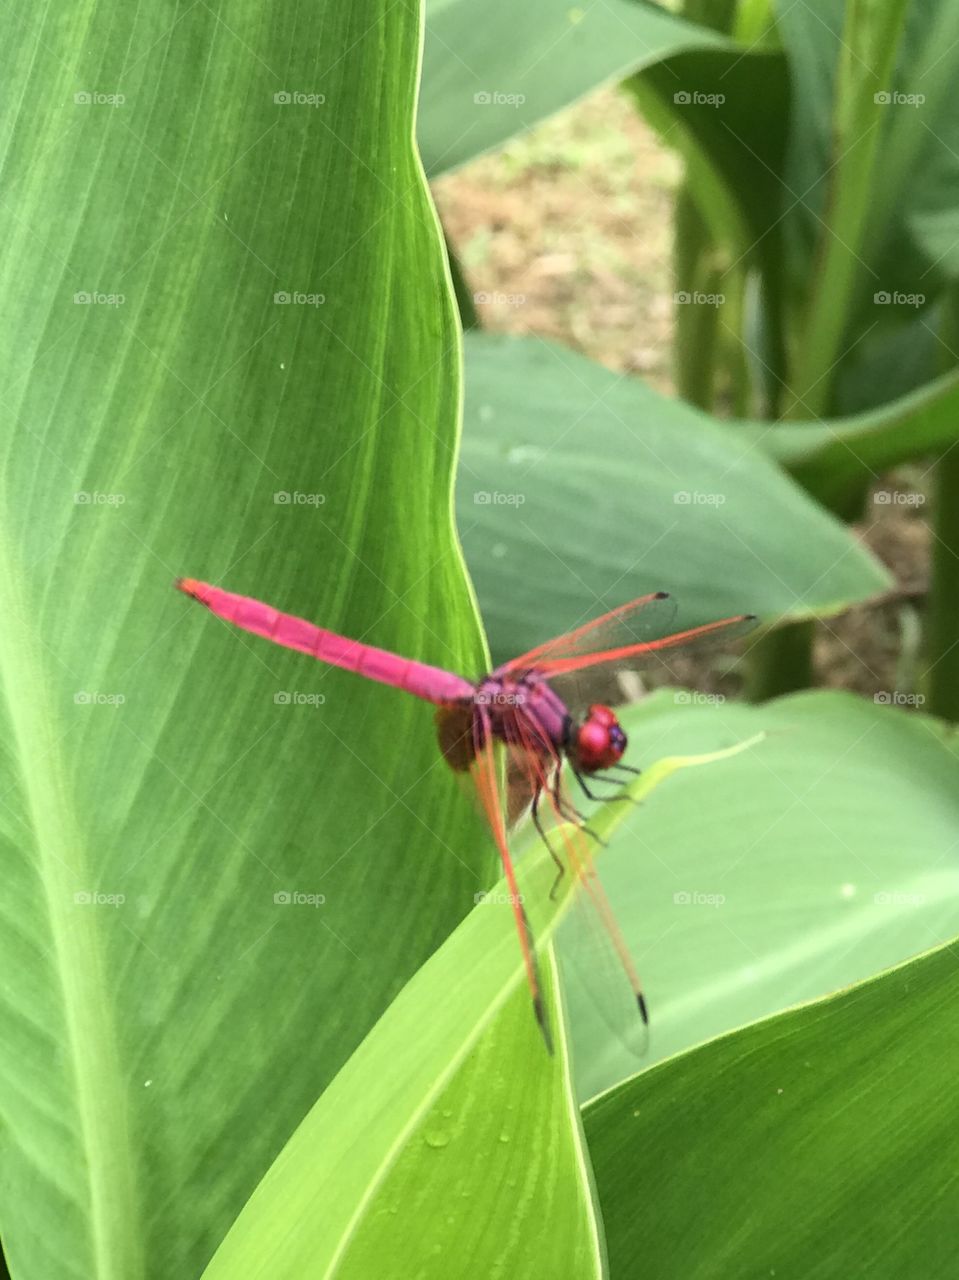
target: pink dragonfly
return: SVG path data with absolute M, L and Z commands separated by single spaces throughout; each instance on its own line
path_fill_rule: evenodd
M 595 795 L 586 779 L 622 785 L 615 771 L 640 772 L 622 762 L 628 739 L 611 708 L 583 697 L 577 679 L 584 671 L 606 664 L 617 670 L 655 661 L 662 653 L 741 636 L 756 624 L 753 615 L 740 615 L 667 635 L 676 608 L 666 592 L 638 598 L 504 664 L 477 681 L 349 639 L 257 601 L 196 580 L 180 578 L 175 585 L 232 625 L 327 663 L 411 693 L 435 705 L 439 748 L 452 770 L 471 773 L 503 864 L 535 1016 L 550 1053 L 552 1040 L 531 926 L 520 895 L 508 842 L 494 751 L 498 743 L 504 745 L 524 776 L 534 824 L 558 867 L 557 882 L 569 866 L 587 903 L 611 940 L 643 1025 L 648 1023 L 647 1007 L 636 968 L 593 868 L 586 836 L 592 833 L 564 789 L 562 772 L 564 761 L 589 800 L 627 799 L 623 793 Z M 540 805 L 546 796 L 567 856 L 564 862 L 543 828 Z

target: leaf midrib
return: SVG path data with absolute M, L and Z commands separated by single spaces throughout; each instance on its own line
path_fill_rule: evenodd
M 81 1148 L 86 1157 L 90 1241 L 94 1280 L 137 1280 L 145 1274 L 136 1222 L 140 1219 L 134 1192 L 134 1167 L 127 1123 L 127 1102 L 117 1050 L 112 995 L 105 981 L 96 911 L 68 907 L 79 887 L 91 888 L 83 842 L 72 807 L 59 747 L 63 734 L 48 704 L 48 686 L 37 658 L 43 644 L 24 620 L 28 616 L 20 601 L 7 547 L 0 546 L 0 609 L 5 620 L 0 632 L 0 679 L 19 767 L 19 783 L 34 844 L 32 854 L 43 888 L 65 1026 L 64 1075 L 72 1078 Z

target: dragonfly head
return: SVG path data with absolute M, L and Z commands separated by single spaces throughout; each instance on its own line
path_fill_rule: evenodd
M 627 746 L 627 737 L 612 710 L 603 704 L 594 704 L 589 707 L 586 719 L 572 732 L 573 762 L 583 773 L 591 773 L 611 767 L 620 760 Z

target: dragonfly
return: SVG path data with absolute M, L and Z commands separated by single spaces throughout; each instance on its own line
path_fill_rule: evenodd
M 178 578 L 175 586 L 233 626 L 328 664 L 409 693 L 434 705 L 438 747 L 453 772 L 471 775 L 502 863 L 534 1015 L 550 1054 L 553 1042 L 533 931 L 517 881 L 500 789 L 496 750 L 504 748 L 523 779 L 532 821 L 558 869 L 553 893 L 567 870 L 575 876 L 578 895 L 608 938 L 629 988 L 630 1006 L 645 1028 L 649 1022 L 648 1008 L 635 964 L 594 869 L 588 839 L 597 839 L 581 811 L 573 805 L 564 782 L 565 765 L 588 799 L 595 801 L 629 800 L 623 775 L 641 772 L 622 760 L 628 746 L 626 734 L 610 705 L 589 700 L 587 672 L 641 669 L 680 650 L 686 652 L 737 638 L 756 625 L 755 615 L 739 615 L 671 633 L 676 607 L 668 592 L 659 591 L 628 602 L 505 663 L 476 680 L 335 633 L 255 599 L 189 578 Z M 596 794 L 599 783 L 616 786 L 615 793 Z M 542 820 L 545 804 L 550 822 L 549 835 Z M 566 858 L 556 849 L 557 832 Z

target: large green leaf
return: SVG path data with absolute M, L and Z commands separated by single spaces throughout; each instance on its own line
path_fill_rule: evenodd
M 510 0 L 489 0 L 478 22 L 475 7 L 465 0 L 430 0 L 428 11 L 418 138 L 427 171 L 431 176 L 455 167 L 524 130 L 602 84 L 614 83 L 633 71 L 683 49 L 729 47 L 729 43 L 709 29 L 684 20 L 645 0 L 605 0 L 602 4 L 579 8 L 536 0 L 518 6 Z
M 954 1267 L 955 1153 L 952 1135 L 959 1120 L 952 1070 L 959 1047 L 955 1010 L 959 992 L 959 953 L 954 943 L 846 993 L 742 1030 L 634 1078 L 588 1107 L 583 1117 L 607 1228 L 611 1278 L 621 1280 L 646 1274 L 669 1280 L 706 1280 L 719 1276 L 796 1278 L 870 1275 L 880 1280 L 950 1275 Z
M 195 1277 L 290 1132 L 403 983 L 472 905 L 493 858 L 478 822 L 437 759 L 429 711 L 402 696 L 237 635 L 171 590 L 182 571 L 256 594 L 350 634 L 454 668 L 481 669 L 483 652 L 451 525 L 449 493 L 457 433 L 458 337 L 438 232 L 411 141 L 420 15 L 408 2 L 269 7 L 247 0 L 221 15 L 209 6 L 70 5 L 8 17 L 3 48 L 4 83 L 17 89 L 3 131 L 2 322 L 6 427 L 0 594 L 0 672 L 4 693 L 3 1122 L 3 1241 L 16 1280 Z
M 308 1280 L 321 1277 L 485 1276 L 512 1259 L 510 1274 L 585 1277 L 597 1274 L 598 1244 L 565 1061 L 548 1056 L 531 1013 L 520 957 L 505 885 L 502 881 L 415 976 L 322 1096 L 260 1185 L 204 1275 L 204 1280 Z M 552 875 L 541 852 L 521 882 L 524 897 L 547 904 Z M 549 936 L 545 916 L 540 936 Z
M 602 876 L 644 977 L 651 1009 L 651 1062 L 793 1003 L 823 995 L 941 942 L 954 931 L 959 890 L 959 764 L 954 733 L 935 721 L 894 707 L 909 696 L 889 689 L 884 706 L 839 693 L 805 693 L 758 707 L 712 704 L 693 693 L 664 691 L 625 716 L 631 762 L 641 766 L 665 754 L 720 747 L 764 730 L 763 745 L 703 771 L 677 777 L 626 818 L 601 862 Z M 577 1085 L 582 1099 L 635 1072 L 639 1064 L 606 1030 L 581 987 L 572 982 L 569 995 Z
M 651 590 L 668 589 L 680 601 L 682 623 L 693 624 L 740 611 L 797 618 L 837 611 L 888 586 L 887 574 L 849 534 L 764 457 L 752 434 L 727 428 L 689 406 L 654 391 L 637 378 L 618 376 L 565 348 L 536 339 L 467 335 L 467 392 L 463 449 L 457 493 L 458 524 L 495 656 L 511 657 L 592 614 Z
M 311 1280 L 315 1277 L 419 1277 L 423 1280 L 503 1274 L 526 1278 L 546 1275 L 577 1280 L 597 1274 L 601 1246 L 570 1088 L 563 1025 L 556 1026 L 558 1057 L 548 1058 L 534 1022 L 523 975 L 505 879 L 485 898 L 411 980 L 313 1108 L 255 1192 L 205 1274 L 206 1280 Z M 546 944 L 570 897 L 570 878 L 552 898 L 555 870 L 545 847 L 536 839 L 520 868 L 520 890 L 541 944 Z M 716 763 L 712 756 L 658 760 L 632 787 L 638 802 L 678 770 Z M 596 824 L 608 832 L 617 819 L 609 810 Z M 552 988 L 551 963 L 542 967 Z

